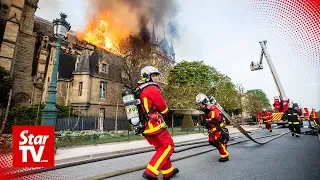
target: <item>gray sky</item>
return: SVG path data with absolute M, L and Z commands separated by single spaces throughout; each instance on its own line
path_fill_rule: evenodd
M 319 52 L 308 47 L 308 43 L 299 41 L 291 28 L 281 28 L 277 21 L 281 24 L 287 25 L 286 20 L 270 21 L 272 16 L 257 12 L 257 8 L 253 8 L 248 5 L 249 0 L 231 0 L 227 2 L 219 0 L 178 0 L 180 6 L 177 18 L 179 22 L 179 29 L 180 39 L 174 41 L 177 61 L 188 60 L 204 60 L 206 64 L 213 66 L 223 73 L 231 77 L 234 83 L 241 83 L 246 90 L 253 89 L 261 89 L 267 94 L 270 101 L 273 102 L 273 97 L 279 94 L 277 90 L 266 61 L 264 61 L 264 70 L 251 72 L 249 65 L 251 61 L 259 61 L 261 49 L 259 43 L 260 40 L 268 40 L 267 47 L 287 96 L 295 102 L 299 103 L 304 107 L 320 109 L 320 87 Z M 88 0 L 40 0 L 38 9 L 36 15 L 48 20 L 52 20 L 58 17 L 60 12 L 65 12 L 68 16 L 68 21 L 74 30 L 81 30 L 86 23 L 86 8 Z M 163 32 L 157 32 L 157 36 L 163 36 Z

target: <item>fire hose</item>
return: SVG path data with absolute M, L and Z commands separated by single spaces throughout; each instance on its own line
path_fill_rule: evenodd
M 216 102 L 216 106 L 220 111 L 229 121 L 230 122 L 232 122 L 234 127 L 235 127 L 244 135 L 249 139 L 254 142 L 261 145 L 265 144 L 269 142 L 268 140 L 263 142 L 259 142 L 254 139 L 250 136 L 246 130 L 245 130 L 233 119 L 232 118 L 228 113 L 226 113 L 220 105 L 220 104 Z

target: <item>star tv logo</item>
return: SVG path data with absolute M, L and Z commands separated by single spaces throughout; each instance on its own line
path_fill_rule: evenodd
M 54 167 L 54 126 L 13 126 L 13 132 L 12 130 L 13 138 L 13 167 L 41 167 L 50 168 Z

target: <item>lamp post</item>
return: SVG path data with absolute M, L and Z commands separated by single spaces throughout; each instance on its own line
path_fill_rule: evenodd
M 42 120 L 41 125 L 54 125 L 55 127 L 57 117 L 56 98 L 56 93 L 58 74 L 59 61 L 61 44 L 62 40 L 66 39 L 66 34 L 70 29 L 71 28 L 70 24 L 66 21 L 67 15 L 63 13 L 60 14 L 61 18 L 59 19 L 53 20 L 54 33 L 54 37 L 57 38 L 55 60 L 54 58 L 53 68 L 50 85 L 49 85 L 47 101 L 46 100 L 46 105 L 42 112 Z

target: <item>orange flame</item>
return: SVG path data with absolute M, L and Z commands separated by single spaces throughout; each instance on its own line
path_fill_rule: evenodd
M 83 33 L 78 34 L 78 37 L 83 40 L 87 41 L 87 42 L 111 52 L 120 55 L 122 54 L 119 51 L 119 43 L 120 39 L 126 37 L 129 33 L 127 29 L 121 20 L 112 17 L 112 14 L 110 10 L 101 13 L 98 19 L 94 19 L 90 21 L 87 25 Z

